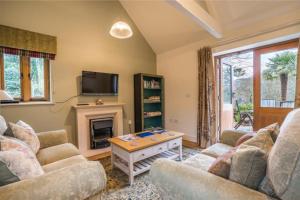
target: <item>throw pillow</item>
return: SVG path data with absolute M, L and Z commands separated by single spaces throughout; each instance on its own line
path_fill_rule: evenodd
M 4 133 L 3 136 L 14 137 L 14 135 L 10 126 L 8 124 L 8 127 Z
M 252 138 L 253 136 L 254 138 L 255 132 L 251 132 L 251 133 L 244 134 L 243 136 L 239 138 L 235 144 L 235 147 L 237 147 L 246 141 Z
M 270 134 L 272 138 L 274 143 L 275 143 L 276 140 L 278 136 L 280 131 L 280 127 L 278 123 L 274 123 L 270 125 L 264 128 L 264 129 L 268 129 L 266 130 L 270 131 Z
M 228 179 L 230 173 L 231 159 L 234 154 L 235 153 L 237 148 L 233 148 L 233 149 L 224 154 L 220 156 L 213 162 L 208 171 L 209 172 L 218 176 Z
M 10 138 L 2 136 L 0 138 L 0 162 L 4 163 L 7 168 L 10 172 L 8 172 L 3 169 L 3 178 L 1 175 L 0 179 L 6 179 L 15 181 L 27 179 L 42 175 L 44 172 L 35 155 L 32 151 L 28 146 L 28 145 L 21 141 L 15 138 Z
M 0 186 L 2 186 L 15 182 L 19 181 L 20 179 L 9 170 L 5 163 L 0 161 Z
M 2 151 L 6 151 L 14 149 L 23 149 L 25 148 L 29 150 L 30 151 L 31 151 L 30 147 L 24 142 L 16 138 L 3 136 L 0 136 L 0 150 Z
M 274 143 L 271 136 L 271 131 L 263 128 L 258 131 L 255 136 L 243 143 L 242 145 L 254 146 L 259 148 L 266 152 L 268 154 L 271 150 L 272 147 Z
M 243 144 L 238 149 L 232 158 L 230 172 L 229 179 L 245 186 L 253 189 L 257 189 L 260 183 L 265 176 L 266 172 L 267 160 L 267 156 L 266 152 L 257 147 L 253 146 L 250 146 Z
M 38 138 L 36 134 L 32 128 L 29 125 L 22 121 L 18 121 L 17 124 L 9 123 L 10 126 L 12 130 L 14 137 L 15 137 L 25 142 L 32 150 L 35 154 L 37 153 L 40 147 L 40 143 Z
M 44 172 L 42 168 L 36 158 L 33 152 L 25 150 L 26 149 L 11 149 L 13 150 L 5 151 L 0 151 L 0 161 L 4 163 L 11 172 L 12 173 L 16 175 L 20 180 L 23 180 L 33 178 L 44 174 Z
M 0 115 L 0 135 L 3 135 L 4 133 L 7 129 L 8 128 L 5 120 L 3 117 L 3 116 Z

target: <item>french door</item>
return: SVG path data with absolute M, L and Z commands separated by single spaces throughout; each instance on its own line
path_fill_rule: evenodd
M 261 48 L 254 50 L 254 74 L 253 78 L 254 100 L 254 125 L 253 129 L 257 130 L 270 124 L 277 122 L 281 124 L 288 113 L 293 109 L 294 105 L 296 82 L 296 77 L 297 69 L 296 71 L 298 41 L 293 41 L 291 42 L 283 43 Z
M 215 58 L 219 88 L 218 92 L 219 100 L 219 125 L 221 130 L 233 128 L 244 130 L 257 130 L 270 124 L 277 122 L 281 124 L 285 117 L 294 107 L 296 84 L 296 69 L 298 45 L 298 40 L 262 47 L 220 56 Z M 250 119 L 253 120 L 253 124 L 248 122 L 252 122 Z M 248 118 L 243 120 L 245 116 Z

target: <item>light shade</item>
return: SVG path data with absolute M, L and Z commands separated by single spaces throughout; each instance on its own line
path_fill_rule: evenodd
M 112 25 L 111 29 L 110 30 L 110 35 L 114 37 L 119 39 L 123 39 L 130 38 L 133 34 L 133 33 L 130 27 L 127 23 L 120 21 Z
M 0 90 L 0 100 L 12 100 L 10 101 L 14 100 L 12 96 L 9 95 L 6 91 L 2 90 Z

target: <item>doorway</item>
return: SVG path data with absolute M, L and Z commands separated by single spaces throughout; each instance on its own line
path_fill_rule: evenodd
M 225 129 L 235 129 L 249 131 L 257 130 L 270 124 L 276 122 L 281 123 L 289 111 L 293 109 L 294 105 L 296 82 L 296 69 L 298 45 L 298 41 L 288 41 L 290 42 L 281 43 L 240 52 L 237 52 L 216 57 L 217 69 L 219 80 L 219 97 L 220 123 L 221 131 Z
M 275 122 L 282 123 L 285 117 L 294 107 L 296 80 L 296 69 L 298 45 L 298 41 L 292 41 L 294 42 L 283 43 L 261 48 L 255 50 L 254 62 L 255 67 L 254 76 L 254 130 L 257 130 L 270 124 Z

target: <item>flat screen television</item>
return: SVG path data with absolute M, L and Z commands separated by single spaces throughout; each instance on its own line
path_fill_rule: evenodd
M 118 74 L 103 73 L 97 72 L 86 71 L 82 71 L 82 78 L 81 91 L 82 95 L 96 95 L 117 96 L 118 94 Z

